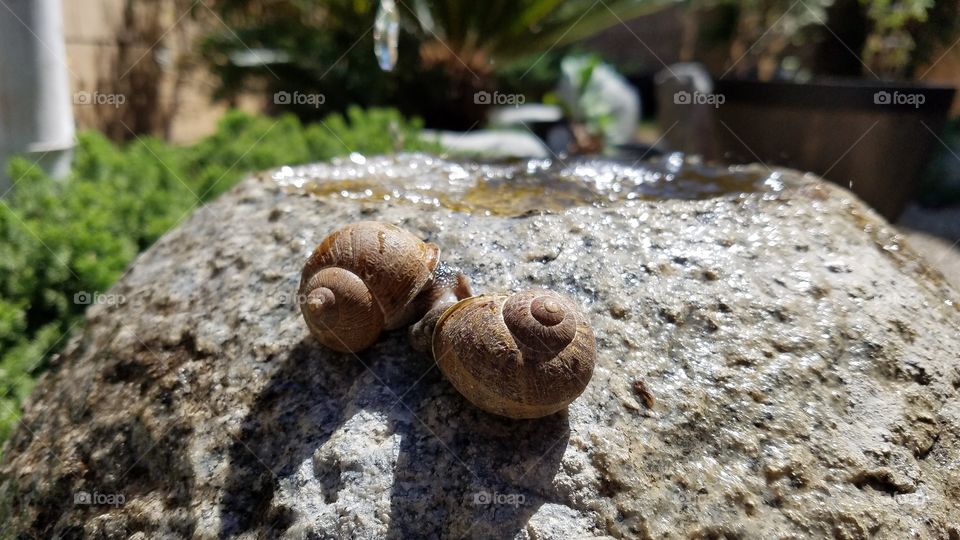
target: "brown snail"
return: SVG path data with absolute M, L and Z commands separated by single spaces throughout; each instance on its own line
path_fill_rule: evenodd
M 489 412 L 513 418 L 536 418 L 552 414 L 564 408 L 583 392 L 592 376 L 595 360 L 595 338 L 590 324 L 573 300 L 561 294 L 546 290 L 527 290 L 509 295 L 470 296 L 455 303 L 443 299 L 410 329 L 413 347 L 423 351 L 431 351 L 440 369 L 461 394 L 476 406 Z
M 304 266 L 298 296 L 302 315 L 311 332 L 323 345 L 340 352 L 356 352 L 373 344 L 382 331 L 403 327 L 418 319 L 445 294 L 447 287 L 455 287 L 454 274 L 439 263 L 439 248 L 392 224 L 372 221 L 364 221 L 347 225 L 328 235 L 317 247 Z

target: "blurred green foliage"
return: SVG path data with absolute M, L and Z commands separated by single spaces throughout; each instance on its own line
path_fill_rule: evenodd
M 865 43 L 863 54 L 865 63 L 880 75 L 892 78 L 903 76 L 916 48 L 916 42 L 910 30 L 919 28 L 928 21 L 928 11 L 934 7 L 934 2 L 930 0 L 860 0 L 866 9 L 867 15 L 872 24 L 872 30 Z M 948 3 L 956 4 L 955 0 Z
M 553 48 L 577 42 L 606 28 L 654 11 L 672 3 L 680 3 L 675 0 L 607 0 L 599 4 L 593 0 L 497 0 L 489 2 L 478 2 L 474 0 L 411 0 L 406 4 L 410 16 L 417 23 L 419 36 L 426 42 L 442 40 L 446 46 L 468 63 L 473 53 L 479 51 L 501 62 L 535 54 L 540 55 Z
M 960 4 L 955 0 L 810 0 L 798 3 L 790 0 L 749 1 L 715 0 L 697 0 L 688 4 L 695 10 L 701 10 L 700 19 L 698 53 L 713 56 L 712 50 L 728 50 L 721 72 L 727 69 L 741 77 L 758 77 L 763 80 L 772 78 L 805 80 L 815 76 L 830 76 L 876 78 L 895 80 L 912 78 L 924 72 L 926 66 L 954 45 L 960 29 Z
M 226 115 L 215 134 L 191 147 L 175 147 L 154 138 L 138 139 L 118 148 L 98 133 L 80 134 L 70 178 L 63 181 L 52 180 L 21 158 L 10 161 L 9 176 L 18 180 L 8 199 L 0 199 L 0 441 L 5 440 L 19 415 L 19 405 L 52 355 L 58 352 L 81 321 L 85 305 L 75 301 L 75 294 L 103 292 L 121 276 L 131 259 L 188 216 L 193 210 L 231 187 L 248 172 L 281 165 L 323 160 L 352 152 L 369 154 L 408 150 L 438 150 L 434 144 L 421 138 L 419 121 L 407 122 L 394 110 L 350 108 L 345 115 L 333 114 L 319 123 L 303 125 L 293 116 L 270 118 L 233 112 Z

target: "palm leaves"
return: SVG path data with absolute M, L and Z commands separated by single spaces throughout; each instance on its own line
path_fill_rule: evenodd
M 473 0 L 398 0 L 398 6 L 406 12 L 412 27 L 424 40 L 441 42 L 452 54 L 470 56 L 472 51 L 482 50 L 494 61 L 506 61 L 577 41 L 608 27 L 660 8 L 677 0 L 491 0 L 483 3 Z

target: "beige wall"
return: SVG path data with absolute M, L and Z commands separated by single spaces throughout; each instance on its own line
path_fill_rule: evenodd
M 104 131 L 115 138 L 132 138 L 130 131 L 147 131 L 179 143 L 192 142 L 212 132 L 226 108 L 225 104 L 210 101 L 215 82 L 194 55 L 191 46 L 205 25 L 221 23 L 201 10 L 199 19 L 177 10 L 177 0 L 151 0 L 137 2 L 139 14 L 133 27 L 124 20 L 124 0 L 63 0 L 66 48 L 73 94 L 85 92 L 95 100 L 96 93 L 102 94 L 100 103 L 74 103 L 78 128 Z M 258 100 L 243 100 L 244 108 L 256 110 L 260 105 Z M 153 112 L 146 102 L 153 102 Z M 128 44 L 121 49 L 121 42 Z

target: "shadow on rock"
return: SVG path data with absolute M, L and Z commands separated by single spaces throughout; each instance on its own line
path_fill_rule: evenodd
M 442 537 L 461 538 L 514 538 L 544 502 L 557 498 L 553 493 L 552 482 L 559 468 L 570 434 L 567 413 L 562 412 L 543 419 L 516 421 L 484 413 L 468 404 L 451 408 L 461 413 L 445 434 L 432 425 L 431 403 L 424 403 L 420 410 L 405 410 L 393 419 L 394 431 L 401 434 L 401 450 L 396 464 L 391 499 L 391 526 L 387 537 L 394 539 L 419 537 L 440 532 Z M 444 399 L 453 402 L 464 400 L 443 380 Z
M 221 536 L 225 537 L 251 530 L 282 532 L 291 524 L 293 517 L 288 509 L 273 505 L 273 498 L 281 479 L 292 475 L 300 464 L 311 457 L 314 451 L 326 442 L 344 420 L 344 400 L 351 387 L 364 370 L 363 365 L 351 358 L 333 358 L 310 339 L 306 339 L 296 346 L 283 361 L 280 367 L 254 401 L 229 449 L 229 470 L 221 503 Z
M 552 483 L 570 436 L 566 412 L 536 421 L 513 421 L 484 413 L 465 402 L 426 357 L 390 354 L 406 348 L 405 336 L 391 335 L 356 358 L 331 354 L 308 337 L 292 350 L 253 403 L 229 449 L 229 470 L 221 506 L 221 536 L 232 536 L 249 530 L 270 536 L 285 532 L 296 519 L 294 511 L 273 501 L 282 481 L 295 475 L 306 462 L 313 462 L 312 474 L 327 504 L 337 500 L 339 493 L 355 489 L 357 471 L 350 465 L 334 463 L 338 451 L 316 452 L 359 413 L 385 417 L 387 433 L 399 441 L 399 453 L 392 468 L 389 538 L 403 538 L 438 532 L 455 537 L 514 536 L 544 502 L 551 498 Z M 336 535 L 336 531 L 323 531 L 324 535 Z

